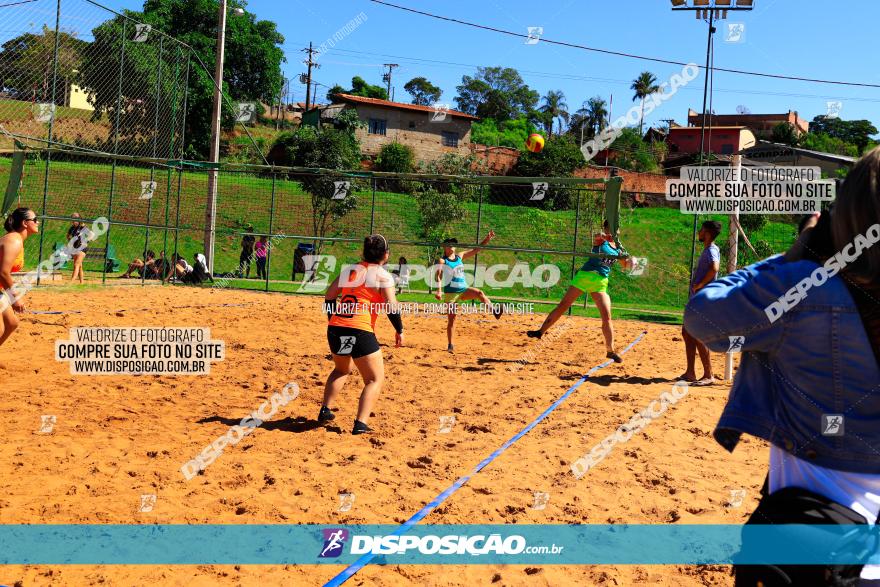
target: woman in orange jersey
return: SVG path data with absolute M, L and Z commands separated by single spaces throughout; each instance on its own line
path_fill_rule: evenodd
M 362 434 L 373 430 L 367 426 L 367 421 L 380 392 L 384 379 L 384 365 L 380 347 L 375 335 L 374 330 L 380 304 L 396 305 L 395 284 L 392 276 L 382 267 L 387 261 L 390 253 L 387 241 L 382 235 L 372 235 L 364 238 L 363 261 L 352 267 L 345 268 L 342 273 L 330 286 L 325 297 L 325 308 L 329 317 L 327 336 L 335 367 L 326 381 L 323 403 L 318 416 L 319 423 L 327 423 L 336 417 L 330 409 L 352 370 L 352 361 L 359 371 L 364 382 L 352 434 Z M 396 347 L 403 345 L 403 327 L 400 314 L 396 312 L 386 312 L 396 331 Z
M 6 219 L 4 225 L 7 234 L 0 238 L 0 296 L 6 296 L 9 303 L 3 303 L 0 324 L 0 346 L 4 343 L 17 327 L 19 322 L 15 312 L 20 313 L 24 311 L 24 305 L 20 300 L 16 300 L 13 288 L 14 284 L 12 274 L 21 271 L 24 265 L 24 242 L 28 236 L 38 232 L 38 221 L 34 212 L 28 208 L 16 208 Z

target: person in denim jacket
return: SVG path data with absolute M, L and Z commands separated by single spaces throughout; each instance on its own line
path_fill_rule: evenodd
M 880 149 L 874 149 L 852 168 L 831 212 L 808 219 L 795 245 L 784 255 L 775 256 L 742 269 L 707 285 L 688 302 L 684 318 L 685 328 L 713 351 L 726 352 L 735 336 L 742 345 L 742 361 L 713 437 L 731 453 L 744 432 L 770 442 L 768 485 L 769 495 L 784 488 L 796 487 L 808 490 L 859 513 L 870 525 L 877 522 L 880 505 L 880 335 Z

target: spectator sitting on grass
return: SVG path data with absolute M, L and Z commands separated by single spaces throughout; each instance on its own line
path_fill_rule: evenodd
M 145 269 L 148 269 L 147 278 L 155 265 L 155 252 L 147 249 L 144 260 L 137 258 L 130 264 L 126 272 L 119 276 L 119 278 L 130 278 L 135 271 L 137 271 L 139 277 L 144 275 Z

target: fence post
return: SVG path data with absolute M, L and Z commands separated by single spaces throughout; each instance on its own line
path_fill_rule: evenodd
M 42 202 L 42 208 L 41 213 L 45 221 L 48 195 L 48 186 L 50 170 L 51 149 L 53 137 L 54 124 L 58 61 L 59 40 L 60 34 L 60 16 L 61 0 L 57 0 L 56 9 L 56 20 L 53 59 L 53 66 L 51 98 L 51 114 L 49 122 L 47 141 L 46 162 L 44 176 L 44 192 Z M 40 285 L 41 272 L 40 268 L 43 257 L 45 226 L 40 231 L 36 284 Z
M 276 195 L 276 180 L 277 176 L 273 164 L 272 169 L 272 187 L 270 205 L 269 234 L 271 238 L 269 247 L 267 247 L 266 255 L 265 276 L 265 291 L 269 291 L 269 279 L 271 263 L 271 251 L 274 246 L 274 214 Z
M 159 63 L 157 75 L 156 93 L 155 100 L 156 101 L 154 119 L 154 133 L 152 153 L 152 157 L 155 161 L 157 155 L 159 106 L 161 101 L 160 92 L 161 85 L 162 63 L 163 47 L 164 37 L 160 36 L 159 53 Z M 148 201 L 147 219 L 146 223 L 144 247 L 143 250 L 143 258 L 146 259 L 146 252 L 149 246 L 150 227 L 152 204 L 152 196 Z M 152 183 L 155 178 L 155 165 L 151 163 L 150 172 L 150 182 Z M 144 284 L 146 272 L 142 276 L 142 285 Z
M 123 21 L 123 26 L 121 38 L 121 45 L 118 88 L 114 128 L 114 148 L 111 172 L 111 181 L 107 215 L 108 223 L 105 244 L 105 250 L 104 259 L 102 265 L 102 283 L 106 283 L 106 276 L 107 262 L 110 244 L 110 237 L 112 226 L 112 212 L 113 198 L 115 190 L 115 178 L 117 162 L 119 131 L 119 126 L 121 110 L 122 86 L 125 52 L 125 46 L 127 27 L 127 21 Z
M 376 200 L 376 181 L 375 177 L 371 177 L 372 199 L 371 204 L 370 225 L 369 235 L 373 235 L 374 225 L 375 210 Z
M 180 184 L 182 180 L 183 166 L 182 162 L 183 156 L 183 149 L 185 145 L 185 126 L 188 92 L 188 83 L 191 61 L 191 56 L 188 52 L 184 88 L 184 100 L 182 110 L 180 153 L 179 159 L 182 160 L 176 166 L 178 177 L 178 192 L 180 189 Z M 169 158 L 174 157 L 174 143 L 175 129 L 174 125 L 176 120 L 177 90 L 176 80 L 179 73 L 179 64 L 180 48 L 178 45 L 177 49 L 178 53 L 175 62 L 175 89 L 173 101 L 171 137 L 168 154 Z M 163 250 L 167 251 L 170 207 L 170 198 L 172 186 L 172 178 L 173 168 L 169 166 L 166 193 L 165 226 L 163 245 Z M 179 228 L 179 210 L 176 216 L 178 220 L 175 225 L 175 236 Z
M 483 195 L 484 183 L 480 183 L 478 206 L 478 211 L 476 227 L 476 234 L 475 243 L 480 243 L 481 225 L 481 216 L 483 199 Z M 479 253 L 476 253 L 474 257 L 474 273 L 476 276 L 477 265 Z
M 576 189 L 576 211 L 573 242 L 572 251 L 572 257 L 570 275 L 570 279 L 573 279 L 575 273 L 578 238 L 578 234 L 580 214 L 580 205 L 582 193 L 581 189 Z M 568 315 L 572 315 L 572 307 L 569 307 L 568 311 Z

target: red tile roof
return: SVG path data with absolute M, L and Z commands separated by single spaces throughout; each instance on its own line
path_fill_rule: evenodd
M 426 106 L 413 104 L 393 102 L 391 101 L 345 94 L 337 94 L 333 97 L 340 101 L 358 104 L 363 104 L 397 109 L 431 113 L 435 112 L 435 108 L 431 106 Z M 479 118 L 465 113 L 450 109 L 446 112 L 450 116 L 473 120 L 479 120 Z

